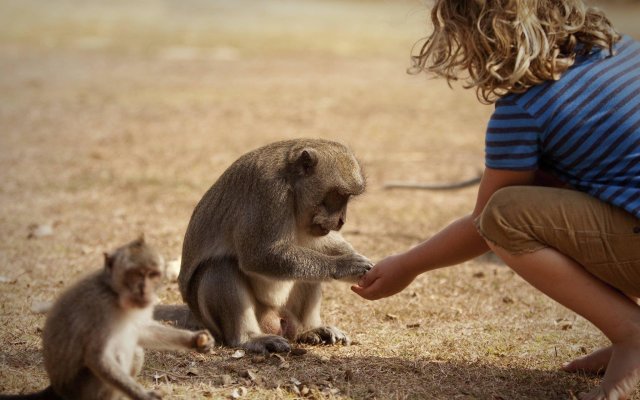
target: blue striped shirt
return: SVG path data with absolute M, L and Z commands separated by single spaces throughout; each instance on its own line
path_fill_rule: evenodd
M 622 208 L 640 218 L 640 43 L 625 35 L 615 46 L 615 56 L 609 56 L 608 50 L 595 51 L 588 55 L 578 57 L 575 64 L 556 81 L 550 81 L 531 87 L 525 93 L 505 95 L 497 101 L 495 110 L 489 122 L 486 135 L 485 162 L 488 168 L 512 170 L 530 170 L 541 169 L 549 172 L 576 189 L 590 194 L 606 202 Z

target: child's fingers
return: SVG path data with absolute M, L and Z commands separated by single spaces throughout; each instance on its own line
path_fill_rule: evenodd
M 351 288 L 351 290 L 360 296 L 364 298 L 366 298 L 364 294 L 363 293 L 365 292 L 365 288 L 361 286 L 357 285 L 352 285 Z
M 358 286 L 364 288 L 368 286 L 377 279 L 378 279 L 378 275 L 376 270 L 375 268 L 370 270 L 361 277 L 360 278 L 358 282 Z
M 355 285 L 351 286 L 352 291 L 353 291 L 360 296 L 368 300 L 374 300 L 380 298 L 376 293 L 379 292 L 381 285 L 381 279 L 377 279 L 368 285 L 369 286 L 364 287 L 360 285 Z

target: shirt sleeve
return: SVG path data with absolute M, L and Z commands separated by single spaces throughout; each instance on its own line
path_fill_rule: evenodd
M 517 170 L 537 170 L 540 157 L 540 146 L 539 142 L 540 130 L 535 119 L 520 106 L 512 101 L 501 99 L 496 104 L 495 110 L 489 121 L 486 133 L 485 144 L 485 166 L 494 169 Z

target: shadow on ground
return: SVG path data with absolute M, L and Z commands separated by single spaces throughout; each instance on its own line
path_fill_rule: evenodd
M 300 357 L 288 356 L 284 361 L 277 356 L 265 357 L 249 357 L 240 360 L 230 359 L 222 361 L 212 361 L 205 359 L 197 363 L 197 370 L 202 372 L 201 379 L 210 373 L 216 373 L 217 386 L 248 387 L 249 392 L 257 390 L 275 391 L 279 393 L 283 390 L 294 395 L 302 394 L 314 398 L 314 393 L 326 394 L 338 394 L 356 399 L 550 399 L 564 399 L 587 389 L 595 383 L 589 377 L 552 370 L 525 369 L 514 367 L 499 367 L 481 362 L 457 362 L 433 360 L 420 357 L 413 359 L 402 357 L 321 357 L 309 354 Z

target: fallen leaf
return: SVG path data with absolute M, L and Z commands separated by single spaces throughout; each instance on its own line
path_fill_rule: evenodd
M 278 367 L 281 369 L 288 369 L 290 366 L 289 362 L 285 362 L 281 363 Z
M 181 264 L 181 257 L 178 258 L 167 262 L 165 266 L 164 277 L 168 280 L 172 282 L 176 282 L 179 275 Z
M 254 363 L 262 363 L 266 361 L 266 357 L 263 355 L 256 355 L 252 357 L 251 362 Z
M 166 376 L 165 374 L 160 374 L 157 372 L 155 372 L 152 377 L 154 379 L 154 383 L 157 384 L 160 379 Z
M 307 350 L 302 348 L 293 348 L 291 351 L 291 355 L 296 356 L 302 356 L 306 354 L 307 354 Z
M 386 314 L 385 318 L 388 320 L 398 320 L 399 318 L 399 316 L 398 315 L 387 313 L 389 314 Z
M 239 387 L 232 390 L 231 397 L 235 399 L 243 397 L 247 394 L 247 389 L 243 387 Z
M 29 226 L 29 233 L 27 237 L 29 239 L 39 238 L 51 236 L 53 235 L 53 226 L 50 224 L 34 224 Z
M 0 283 L 6 283 L 13 284 L 17 282 L 17 280 L 15 279 L 11 279 L 5 276 L 0 276 Z
M 252 381 L 256 381 L 257 377 L 257 374 L 253 371 L 249 369 L 248 369 L 240 372 L 240 376 L 244 378 L 246 378 Z
M 231 356 L 232 358 L 237 359 L 243 358 L 245 355 L 245 351 L 241 349 L 237 349 Z
M 53 304 L 51 301 L 33 301 L 31 307 L 31 311 L 38 314 L 43 314 L 48 312 L 51 308 Z
M 290 365 L 282 355 L 275 353 L 271 354 L 272 364 L 274 364 L 278 366 L 278 368 L 282 369 L 286 369 L 290 367 Z
M 508 296 L 504 296 L 502 299 L 503 303 L 508 304 L 510 304 L 514 303 L 514 300 Z
M 415 323 L 407 324 L 406 327 L 409 328 L 417 328 L 421 326 L 421 323 L 417 322 L 419 323 Z
M 290 390 L 297 395 L 301 395 L 300 389 L 297 386 L 293 385 L 291 387 L 290 385 Z

